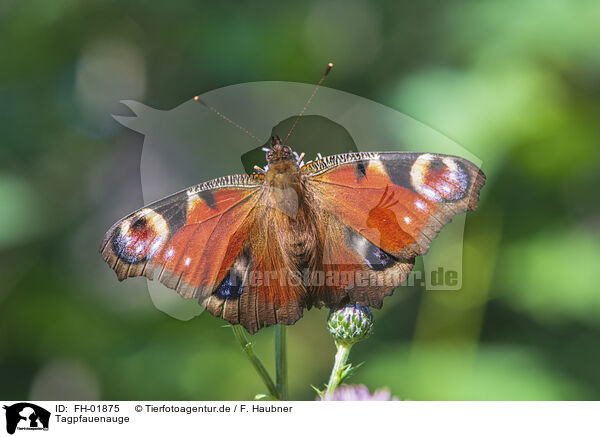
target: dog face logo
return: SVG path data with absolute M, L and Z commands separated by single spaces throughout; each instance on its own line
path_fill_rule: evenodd
M 6 429 L 9 434 L 14 434 L 15 430 L 48 430 L 50 417 L 51 413 L 45 409 L 34 404 L 25 402 L 22 402 L 7 406 L 2 407 L 6 410 Z

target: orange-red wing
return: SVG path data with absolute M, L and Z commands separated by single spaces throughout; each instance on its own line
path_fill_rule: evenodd
M 319 222 L 327 227 L 320 230 L 322 251 L 321 266 L 315 270 L 315 274 L 320 274 L 325 279 L 318 282 L 318 286 L 313 288 L 311 296 L 315 305 L 319 306 L 324 304 L 332 309 L 343 305 L 356 303 L 366 306 L 381 308 L 384 297 L 390 295 L 395 288 L 406 279 L 414 264 L 414 259 L 397 259 L 383 251 L 356 231 L 340 221 L 338 217 L 321 209 L 319 213 Z
M 250 238 L 246 241 L 242 250 L 229 273 L 227 286 L 222 286 L 209 296 L 205 304 L 211 313 L 234 324 L 242 324 L 251 334 L 261 328 L 279 323 L 286 324 L 293 324 L 301 317 L 308 302 L 306 289 L 302 281 L 302 273 L 294 266 L 290 264 L 291 259 L 289 251 L 284 251 L 282 238 L 274 223 L 279 220 L 285 220 L 280 211 L 261 203 L 255 210 L 253 224 L 249 231 Z M 281 223 L 279 230 L 289 229 L 285 223 Z
M 324 210 L 338 218 L 340 222 L 357 232 L 377 247 L 397 258 L 409 260 L 415 256 L 426 253 L 432 240 L 440 230 L 454 215 L 476 208 L 480 190 L 485 182 L 485 176 L 475 165 L 465 159 L 449 155 L 408 153 L 353 153 L 331 156 L 304 166 L 302 170 L 308 177 L 308 187 L 315 199 L 315 208 Z
M 440 230 L 454 215 L 476 207 L 479 192 L 486 178 L 475 165 L 461 158 L 444 155 L 409 153 L 358 153 L 331 156 L 306 165 L 302 169 L 307 176 L 307 187 L 314 200 L 314 206 L 321 228 L 319 232 L 322 250 L 322 265 L 320 269 L 331 280 L 312 291 L 315 305 L 322 303 L 330 307 L 356 303 L 381 308 L 384 298 L 406 279 L 414 264 L 414 256 L 426 253 L 432 240 Z
M 210 313 L 234 324 L 241 324 L 252 334 L 262 327 L 278 323 L 291 324 L 300 318 L 306 305 L 306 292 L 286 258 L 273 225 L 280 213 L 265 202 L 261 175 L 225 177 L 193 187 L 149 205 L 120 220 L 108 231 L 100 248 L 105 260 L 121 280 L 135 276 L 155 277 L 168 287 L 174 289 L 185 298 L 196 298 Z
M 175 289 L 184 297 L 206 297 L 222 282 L 242 248 L 252 221 L 252 211 L 260 197 L 262 177 L 258 176 L 230 176 L 213 180 L 185 190 L 142 208 L 119 221 L 107 232 L 100 248 L 105 260 L 121 280 L 135 276 L 145 276 L 152 279 L 158 271 L 158 279 L 168 287 Z

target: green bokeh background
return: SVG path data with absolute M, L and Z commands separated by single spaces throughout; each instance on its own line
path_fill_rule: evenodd
M 242 82 L 274 80 L 315 83 L 329 59 L 337 64 L 326 85 L 380 102 L 426 123 L 480 157 L 488 179 L 479 209 L 466 218 L 462 291 L 449 293 L 407 289 L 386 300 L 384 308 L 376 313 L 375 335 L 352 350 L 351 361 L 365 363 L 350 380 L 374 388 L 388 386 L 397 397 L 420 400 L 600 400 L 600 201 L 600 2 L 589 0 L 390 1 L 258 2 L 2 0 L 0 10 L 0 399 L 227 399 L 250 399 L 264 388 L 222 322 L 206 314 L 184 323 L 155 309 L 142 280 L 106 286 L 106 267 L 96 250 L 102 236 L 91 223 L 113 224 L 115 207 L 124 214 L 143 205 L 138 173 L 143 137 L 119 125 L 109 114 L 124 112 L 118 100 L 134 99 L 156 108 L 171 109 L 195 94 Z M 290 392 L 293 399 L 314 399 L 310 384 L 323 385 L 333 362 L 334 347 L 326 331 L 326 310 L 312 310 L 289 331 Z M 255 335 L 256 348 L 272 370 L 272 328 Z

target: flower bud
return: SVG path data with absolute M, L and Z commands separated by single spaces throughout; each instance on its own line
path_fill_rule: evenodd
M 371 334 L 373 326 L 373 316 L 369 307 L 362 306 L 358 304 L 354 304 L 340 309 L 331 310 L 328 319 L 328 328 L 336 343 L 342 344 L 350 346 L 357 342 L 366 338 Z
M 345 385 L 336 389 L 333 393 L 328 394 L 316 399 L 326 401 L 398 401 L 398 397 L 392 397 L 389 389 L 385 388 L 377 390 L 372 394 L 366 386 L 362 385 Z

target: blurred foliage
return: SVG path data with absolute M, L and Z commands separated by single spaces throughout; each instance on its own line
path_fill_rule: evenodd
M 205 314 L 184 323 L 155 310 L 142 279 L 119 284 L 96 252 L 103 233 L 119 216 L 141 206 L 139 162 L 143 138 L 112 121 L 110 114 L 122 112 L 120 99 L 137 99 L 154 108 L 172 108 L 193 95 L 235 83 L 265 80 L 316 82 L 327 60 L 337 64 L 326 85 L 384 103 L 441 131 L 480 157 L 488 177 L 479 210 L 468 215 L 465 233 L 463 290 L 454 293 L 399 289 L 376 314 L 375 335 L 352 350 L 352 362 L 366 362 L 352 378 L 372 389 L 388 385 L 397 397 L 413 399 L 599 399 L 600 288 L 596 282 L 600 256 L 600 50 L 600 3 L 592 0 L 386 1 L 260 2 L 4 0 L 0 3 L 0 254 L 0 399 L 250 399 L 263 388 L 223 322 Z M 335 348 L 326 331 L 326 310 L 312 310 L 289 331 L 291 398 L 313 399 L 311 384 L 320 385 L 326 380 Z M 272 328 L 255 335 L 256 348 L 266 363 L 273 363 Z

